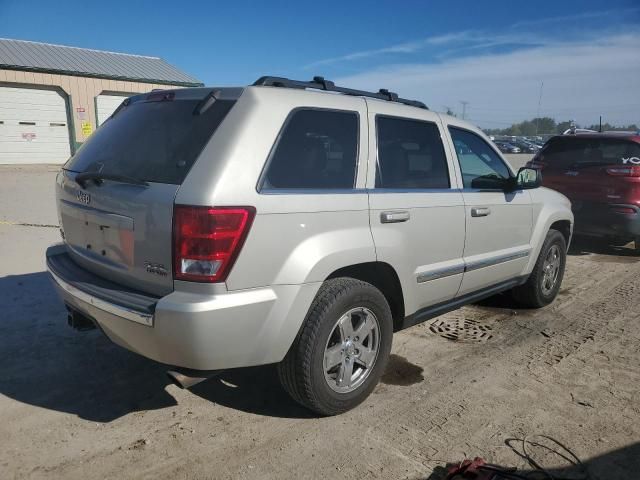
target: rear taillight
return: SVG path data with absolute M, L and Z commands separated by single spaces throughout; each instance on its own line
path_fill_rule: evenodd
M 636 177 L 640 177 L 640 166 L 620 166 L 618 167 L 611 167 L 606 169 L 606 172 L 610 175 L 615 176 Z
M 208 207 L 176 205 L 174 209 L 173 240 L 174 279 L 202 282 L 221 282 L 225 280 L 243 244 L 251 226 L 256 210 L 252 207 Z

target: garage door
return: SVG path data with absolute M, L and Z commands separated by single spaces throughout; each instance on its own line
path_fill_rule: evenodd
M 124 100 L 128 96 L 115 95 L 111 95 L 101 94 L 96 97 L 97 119 L 97 126 L 100 126 L 117 108 Z
M 62 164 L 70 157 L 70 147 L 69 126 L 67 122 L 67 113 L 66 102 L 62 95 L 55 91 L 0 86 L 0 164 L 14 164 L 47 163 Z

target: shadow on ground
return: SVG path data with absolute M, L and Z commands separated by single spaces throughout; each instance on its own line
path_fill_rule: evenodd
M 564 454 L 555 458 L 555 464 L 566 464 L 566 467 L 550 468 L 545 467 L 545 462 L 537 458 L 533 458 L 541 467 L 547 468 L 546 473 L 541 471 L 533 466 L 529 469 L 522 469 L 515 472 L 524 478 L 534 480 L 545 480 L 552 479 L 561 480 L 565 479 L 580 480 L 630 480 L 634 478 L 638 478 L 637 474 L 640 469 L 640 443 L 635 443 L 586 460 L 582 459 L 582 466 L 573 464 L 569 455 Z M 459 464 L 459 461 L 447 464 L 447 467 L 436 467 L 428 477 L 419 477 L 425 480 L 442 480 L 446 478 L 448 468 Z M 511 439 L 506 442 L 518 457 L 523 455 L 519 446 L 520 441 Z
M 4 308 L 0 317 L 0 394 L 20 402 L 52 410 L 73 414 L 81 418 L 98 422 L 108 422 L 136 411 L 160 409 L 175 406 L 177 400 L 165 389 L 170 382 L 165 374 L 167 367 L 132 353 L 113 344 L 100 331 L 78 332 L 68 327 L 66 310 L 57 295 L 46 272 L 0 277 L 0 304 Z M 284 417 L 310 417 L 309 412 L 296 404 L 281 388 L 272 366 L 227 371 L 219 377 L 191 388 L 193 393 L 213 403 L 261 415 Z
M 568 254 L 574 256 L 580 256 L 594 254 L 603 256 L 600 261 L 609 261 L 617 263 L 632 263 L 640 260 L 640 254 L 634 250 L 633 243 L 623 246 L 608 245 L 605 241 L 587 237 L 577 237 L 572 240 Z M 598 259 L 593 259 L 597 261 Z

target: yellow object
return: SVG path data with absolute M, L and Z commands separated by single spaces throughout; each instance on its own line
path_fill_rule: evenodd
M 93 131 L 93 128 L 91 122 L 82 122 L 81 125 L 81 130 L 84 137 L 87 137 L 91 135 Z

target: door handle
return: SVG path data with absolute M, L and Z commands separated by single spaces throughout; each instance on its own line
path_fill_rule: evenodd
M 409 211 L 389 211 L 385 212 L 382 212 L 380 216 L 381 218 L 381 223 L 394 223 L 405 222 L 410 219 L 410 215 Z
M 489 208 L 480 208 L 476 207 L 471 209 L 471 216 L 474 217 L 482 217 L 487 216 L 491 214 L 491 209 Z

